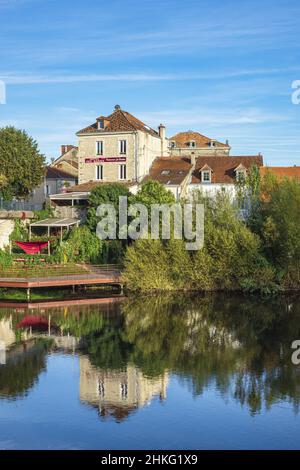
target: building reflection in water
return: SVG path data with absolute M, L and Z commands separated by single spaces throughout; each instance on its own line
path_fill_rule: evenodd
M 133 412 L 139 408 L 149 404 L 154 397 L 159 397 L 160 400 L 165 400 L 168 382 L 168 376 L 167 372 L 158 377 L 152 378 L 146 377 L 137 367 L 132 364 L 128 364 L 123 370 L 105 370 L 93 366 L 87 356 L 80 356 L 80 400 L 99 409 L 99 414 L 105 418 L 110 417 L 119 422 L 127 418 Z

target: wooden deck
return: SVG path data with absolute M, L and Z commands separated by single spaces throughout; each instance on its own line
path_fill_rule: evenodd
M 56 287 L 75 286 L 82 285 L 80 286 L 99 285 L 117 285 L 122 286 L 121 277 L 121 271 L 114 269 L 109 270 L 105 269 L 102 270 L 98 268 L 99 269 L 93 269 L 89 272 L 81 274 L 77 274 L 56 276 L 43 277 L 43 278 L 36 277 L 24 278 L 15 278 L 11 277 L 7 278 L 3 277 L 0 278 L 0 288 L 21 288 L 26 289 L 48 287 Z

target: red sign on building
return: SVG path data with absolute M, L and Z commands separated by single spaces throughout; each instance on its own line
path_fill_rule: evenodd
M 98 157 L 94 158 L 87 158 L 85 159 L 85 163 L 90 163 L 105 162 L 109 163 L 110 162 L 126 162 L 126 157 Z

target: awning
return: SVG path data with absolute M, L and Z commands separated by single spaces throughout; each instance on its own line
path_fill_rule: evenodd
M 80 221 L 79 219 L 71 218 L 50 218 L 35 222 L 31 224 L 30 223 L 30 227 L 47 227 L 51 228 L 56 227 L 60 228 L 61 227 L 71 227 L 69 226 L 79 225 Z
M 50 200 L 88 200 L 90 192 L 67 192 L 65 193 L 53 194 L 49 196 Z

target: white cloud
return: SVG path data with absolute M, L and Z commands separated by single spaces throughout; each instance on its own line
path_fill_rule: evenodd
M 37 74 L 33 74 L 18 72 L 9 72 L 11 73 L 0 72 L 0 78 L 10 85 L 56 84 L 79 83 L 83 82 L 120 81 L 126 82 L 161 81 L 174 81 L 197 80 L 213 80 L 221 83 L 225 79 L 262 76 L 267 76 L 283 74 L 291 72 L 300 72 L 300 67 L 270 68 L 239 69 L 231 70 L 215 70 L 208 72 L 182 72 L 176 73 L 172 72 L 168 73 L 149 73 L 145 72 L 135 73 L 115 73 L 97 74 L 93 73 L 87 74 L 69 74 L 65 73 Z

